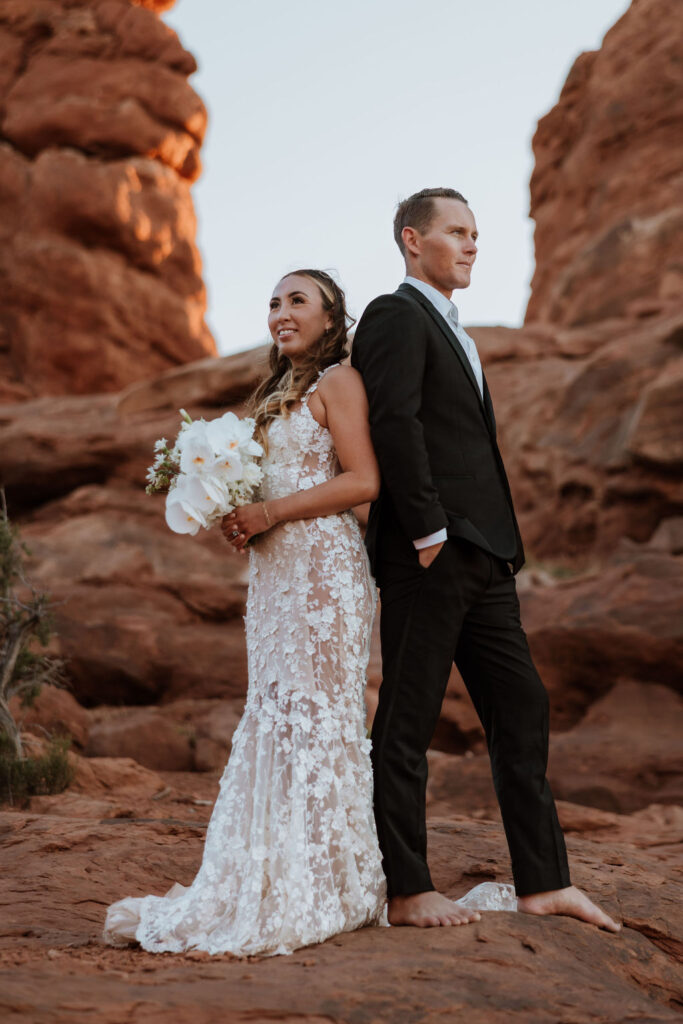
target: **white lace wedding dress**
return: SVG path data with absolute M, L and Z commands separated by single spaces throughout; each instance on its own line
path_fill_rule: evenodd
M 176 883 L 164 896 L 127 897 L 108 907 L 103 937 L 111 946 L 137 942 L 150 952 L 197 950 L 243 956 L 283 954 L 365 925 L 386 924 L 386 891 L 373 815 L 370 742 L 366 737 L 364 689 L 376 595 L 358 523 L 351 510 L 335 515 L 280 524 L 262 536 L 251 547 L 246 623 L 249 683 L 244 714 L 233 737 L 232 748 L 207 831 L 202 864 L 189 888 Z M 339 471 L 331 434 L 314 419 L 307 404 L 316 382 L 290 417 L 273 420 L 268 431 L 269 451 L 263 462 L 263 496 L 266 501 L 323 483 Z M 482 910 L 515 910 L 516 902 L 513 886 L 484 882 L 456 902 Z
M 351 510 L 340 514 L 280 524 L 256 540 L 249 553 L 250 567 L 246 622 L 249 682 L 244 714 L 237 729 L 208 828 L 201 867 L 189 888 L 177 884 L 165 895 L 122 899 L 107 910 L 104 941 L 116 945 L 137 941 L 145 950 L 178 952 L 193 949 L 244 956 L 282 954 L 365 925 L 386 923 L 385 886 L 372 809 L 372 781 L 364 706 L 365 677 L 376 597 L 359 526 Z M 263 497 L 268 500 L 319 484 L 333 477 L 339 469 L 330 433 L 313 418 L 307 403 L 316 382 L 290 417 L 273 420 L 268 431 L 269 453 L 264 459 Z

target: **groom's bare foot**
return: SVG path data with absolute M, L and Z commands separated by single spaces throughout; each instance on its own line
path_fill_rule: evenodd
M 420 927 L 456 926 L 478 921 L 482 918 L 478 911 L 460 906 L 436 891 L 428 891 L 420 893 L 393 897 L 388 903 L 388 919 L 390 924 L 394 926 L 402 925 Z
M 600 909 L 582 892 L 574 886 L 557 890 L 544 892 L 518 898 L 518 911 L 536 915 L 557 915 L 573 917 L 612 932 L 617 932 L 621 931 L 621 926 Z

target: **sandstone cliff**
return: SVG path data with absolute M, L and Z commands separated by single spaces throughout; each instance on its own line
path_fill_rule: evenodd
M 600 51 L 584 53 L 576 60 L 556 106 L 540 122 L 533 142 L 535 167 L 531 183 L 531 215 L 535 221 L 536 266 L 526 321 L 565 324 L 591 323 L 630 312 L 645 312 L 683 303 L 683 193 L 681 124 L 683 120 L 683 38 L 679 0 L 636 0 L 606 36 Z
M 172 32 L 150 11 L 123 0 L 2 0 L 0 7 L 0 397 L 11 400 L 35 395 L 111 391 L 175 365 L 215 353 L 215 346 L 203 319 L 206 303 L 199 256 L 195 243 L 196 224 L 189 187 L 200 171 L 199 151 L 206 124 L 205 107 L 186 81 L 197 65 Z

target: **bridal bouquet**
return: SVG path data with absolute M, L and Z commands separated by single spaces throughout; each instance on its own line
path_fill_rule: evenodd
M 147 473 L 147 494 L 166 493 L 166 523 L 173 532 L 195 535 L 201 526 L 206 529 L 237 506 L 248 504 L 262 478 L 262 471 L 256 460 L 263 454 L 263 447 L 253 438 L 254 420 L 250 418 L 241 419 L 231 412 L 211 421 L 194 420 L 181 408 L 183 420 L 177 439 L 171 447 L 164 437 L 154 444 L 155 458 Z

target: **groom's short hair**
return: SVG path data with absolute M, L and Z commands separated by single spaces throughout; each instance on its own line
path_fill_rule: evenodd
M 433 199 L 438 197 L 454 199 L 462 202 L 467 206 L 467 201 L 462 194 L 452 188 L 426 188 L 401 201 L 398 205 L 394 219 L 394 238 L 401 252 L 405 257 L 405 248 L 402 237 L 403 227 L 410 226 L 422 234 L 428 230 L 434 215 L 434 206 Z

